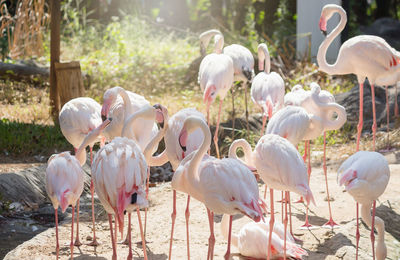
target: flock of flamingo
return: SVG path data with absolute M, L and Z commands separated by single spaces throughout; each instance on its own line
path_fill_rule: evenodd
M 330 217 L 325 226 L 332 227 L 338 225 L 333 221 L 330 204 L 325 157 L 325 131 L 339 129 L 346 121 L 346 110 L 336 103 L 333 95 L 313 82 L 308 91 L 298 85 L 285 95 L 284 81 L 279 74 L 270 71 L 270 58 L 266 44 L 260 44 L 258 48 L 259 67 L 260 73 L 254 77 L 254 59 L 252 53 L 243 46 L 235 44 L 223 48 L 224 37 L 218 30 L 211 30 L 199 35 L 203 53 L 213 36 L 215 41 L 214 52 L 205 56 L 201 63 L 199 71 L 199 82 L 204 94 L 207 116 L 192 108 L 184 108 L 169 118 L 167 109 L 162 105 L 151 106 L 144 97 L 118 87 L 108 89 L 104 94 L 102 107 L 92 99 L 84 97 L 73 99 L 64 105 L 59 116 L 61 130 L 66 138 L 75 148 L 75 155 L 65 152 L 50 156 L 46 173 L 47 191 L 55 210 L 56 232 L 56 254 L 58 259 L 59 253 L 57 209 L 59 205 L 63 213 L 70 204 L 72 208 L 72 219 L 70 251 L 72 259 L 74 246 L 80 246 L 79 233 L 79 199 L 83 190 L 83 171 L 81 167 L 86 161 L 86 146 L 90 147 L 93 236 L 92 246 L 98 246 L 95 232 L 94 191 L 108 214 L 114 259 L 117 258 L 116 242 L 118 229 L 123 237 L 124 215 L 128 214 L 128 233 L 125 241 L 129 246 L 128 259 L 132 259 L 131 236 L 131 213 L 136 211 L 138 218 L 144 254 L 147 259 L 144 231 L 142 225 L 140 209 L 148 207 L 150 166 L 162 165 L 169 161 L 174 171 L 172 182 L 173 198 L 172 226 L 169 253 L 171 260 L 176 208 L 176 190 L 187 194 L 186 220 L 187 254 L 190 259 L 189 240 L 189 205 L 191 196 L 207 207 L 210 230 L 207 259 L 213 259 L 215 239 L 213 214 L 223 214 L 221 229 L 229 244 L 224 259 L 229 259 L 231 242 L 243 256 L 259 259 L 270 259 L 278 257 L 300 259 L 308 253 L 295 242 L 287 211 L 291 216 L 290 191 L 299 194 L 308 206 L 314 199 L 310 186 L 310 141 L 324 134 L 324 169 Z M 371 228 L 372 254 L 374 259 L 385 259 L 387 253 L 384 241 L 384 222 L 375 215 L 375 201 L 384 191 L 388 183 L 390 174 L 387 160 L 380 153 L 368 151 L 358 151 L 363 121 L 363 82 L 367 77 L 371 85 L 372 97 L 374 101 L 374 84 L 389 85 L 400 80 L 400 53 L 388 45 L 381 37 L 363 35 L 349 39 L 342 45 L 336 63 L 332 65 L 327 63 L 325 57 L 327 49 L 332 41 L 345 27 L 347 16 L 341 6 L 329 4 L 322 9 L 319 27 L 326 35 L 326 22 L 337 12 L 341 18 L 339 25 L 331 32 L 320 46 L 317 59 L 320 70 L 330 74 L 356 74 L 360 87 L 360 109 L 357 139 L 357 152 L 348 158 L 338 170 L 338 181 L 357 202 L 357 255 L 360 235 L 358 229 L 358 202 L 362 205 L 361 216 Z M 252 82 L 251 97 L 254 103 L 263 109 L 262 135 L 253 151 L 246 139 L 235 140 L 231 145 L 228 158 L 219 159 L 218 130 L 223 100 L 234 81 Z M 216 148 L 216 157 L 209 155 L 211 140 L 209 110 L 218 95 L 220 102 L 214 141 Z M 274 217 L 273 190 L 282 190 L 283 223 L 276 221 Z M 239 234 L 232 234 L 232 217 L 236 214 L 242 214 L 253 220 L 241 228 Z M 264 199 L 269 186 L 270 196 L 269 218 L 266 204 L 259 194 L 257 178 L 261 178 L 266 185 Z M 154 154 L 163 137 L 165 142 L 165 149 L 159 156 Z M 305 140 L 305 153 L 303 159 L 297 149 L 297 144 Z M 102 146 L 93 159 L 92 146 L 99 140 Z M 75 205 L 77 209 L 77 227 L 75 243 L 73 235 Z M 373 128 L 374 150 L 376 129 L 375 106 L 373 102 L 374 121 Z M 377 247 L 375 251 L 374 224 L 378 231 Z M 239 147 L 244 151 L 244 157 L 239 159 L 236 153 Z M 307 209 L 305 228 L 310 228 Z M 289 221 L 291 232 L 286 232 Z M 112 219 L 113 215 L 115 224 L 113 232 Z M 265 128 L 267 117 L 269 121 Z

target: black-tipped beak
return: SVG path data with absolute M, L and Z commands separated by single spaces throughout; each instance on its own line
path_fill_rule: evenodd
M 327 36 L 327 32 L 323 30 L 321 30 L 322 34 L 326 37 Z
M 105 115 L 101 115 L 102 121 L 104 122 L 107 118 Z
M 186 153 L 186 146 L 183 146 L 181 143 L 180 139 L 181 139 L 179 135 L 178 141 L 180 146 L 184 153 L 185 151 Z
M 244 68 L 242 66 L 242 72 L 244 75 L 248 80 L 249 81 L 253 80 L 252 79 L 252 71 Z
M 164 122 L 160 123 L 159 122 L 160 128 L 164 128 Z
M 131 204 L 136 204 L 137 200 L 137 193 L 136 192 L 132 194 L 131 197 Z
M 161 108 L 160 104 L 156 104 L 152 106 L 156 109 L 162 110 L 161 109 Z

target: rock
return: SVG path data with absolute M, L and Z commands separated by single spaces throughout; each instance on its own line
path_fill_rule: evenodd
M 383 38 L 394 48 L 398 50 L 400 49 L 400 21 L 388 17 L 384 17 L 376 20 L 370 26 L 366 27 L 361 27 L 361 31 L 365 34 L 374 35 L 379 36 Z
M 24 210 L 24 206 L 20 203 L 18 202 L 14 202 L 10 204 L 9 209 L 16 212 L 19 212 Z

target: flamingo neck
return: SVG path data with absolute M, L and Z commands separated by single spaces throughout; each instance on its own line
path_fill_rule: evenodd
M 239 140 L 235 140 L 231 145 L 229 151 L 229 157 L 232 158 L 237 159 L 248 165 L 252 165 L 252 150 L 250 144 L 244 139 L 237 139 Z M 237 149 L 241 147 L 244 153 L 244 161 L 243 159 L 238 157 L 237 154 Z
M 332 130 L 336 130 L 343 126 L 347 119 L 347 116 L 346 111 L 344 107 L 338 104 L 333 102 L 327 103 L 320 102 L 319 97 L 319 93 L 312 93 L 312 98 L 318 109 L 320 109 L 324 111 L 323 122 L 324 130 L 327 131 Z M 332 119 L 335 112 L 338 118 Z
M 156 116 L 155 111 L 149 104 L 148 106 L 139 110 L 132 114 L 127 114 L 125 110 L 125 116 L 124 125 L 122 131 L 122 137 L 128 137 L 129 131 L 133 129 L 134 123 L 137 119 L 142 118 L 150 120 L 155 121 Z M 134 135 L 132 139 L 138 141 L 138 137 L 134 134 L 134 131 L 132 131 Z
M 144 156 L 149 166 L 160 166 L 162 165 L 168 161 L 167 155 L 165 149 L 164 150 L 161 154 L 157 156 L 153 156 L 152 153 L 154 149 L 158 144 L 164 136 L 166 131 L 166 125 L 164 125 L 164 127 L 160 129 L 157 133 L 148 144 L 144 150 Z
M 377 242 L 376 249 L 377 247 L 377 255 L 380 253 L 384 254 L 386 257 L 386 252 L 384 252 L 378 252 L 382 250 L 386 251 L 386 246 L 384 240 L 384 232 L 385 234 L 384 221 L 380 218 L 376 216 L 375 217 L 374 224 L 376 228 L 378 233 Z M 371 208 L 372 204 L 362 204 L 361 207 L 361 216 L 367 225 L 371 227 L 372 223 L 372 221 Z M 380 259 L 379 256 L 378 259 Z
M 317 60 L 319 68 L 319 70 L 323 71 L 328 74 L 338 74 L 340 73 L 339 69 L 338 58 L 334 64 L 328 64 L 326 58 L 327 49 L 328 49 L 330 45 L 333 41 L 341 32 L 344 28 L 347 22 L 347 16 L 344 10 L 340 7 L 339 6 L 336 10 L 336 11 L 340 16 L 340 21 L 339 23 L 326 38 L 321 44 L 319 48 L 317 56 Z M 340 56 L 340 51 L 338 56 L 339 58 Z
M 221 222 L 221 231 L 222 235 L 226 241 L 227 239 L 228 241 L 229 229 L 229 225 L 230 215 L 226 214 L 223 214 Z M 235 234 L 231 234 L 231 241 L 232 245 L 238 248 L 238 236 Z
M 118 93 L 121 97 L 123 100 L 124 114 L 125 120 L 128 116 L 128 115 L 132 114 L 133 110 L 132 108 L 131 101 L 127 92 L 122 88 L 118 88 Z
M 270 73 L 271 64 L 270 59 L 270 55 L 267 48 L 263 46 L 262 45 L 259 49 L 258 53 L 259 63 L 259 70 L 263 71 L 268 74 Z

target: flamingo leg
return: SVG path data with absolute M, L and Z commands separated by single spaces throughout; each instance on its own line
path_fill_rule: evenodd
M 150 171 L 150 167 L 148 167 L 147 172 L 146 189 L 146 200 L 148 200 L 149 192 L 149 185 Z M 145 214 L 144 227 L 144 235 L 146 235 L 147 213 L 148 208 L 146 206 L 145 210 Z
M 80 243 L 79 234 L 79 198 L 77 201 L 76 211 L 77 209 L 77 216 L 76 214 L 77 224 L 76 223 L 77 228 L 76 237 L 75 241 L 74 246 L 78 246 L 78 247 L 82 245 L 81 241 Z
M 188 195 L 187 200 L 187 204 L 185 212 L 186 226 L 186 231 L 187 235 L 186 233 L 187 239 L 187 249 L 188 259 L 190 259 L 190 255 L 189 238 L 189 220 L 190 214 L 189 207 L 190 199 L 190 195 Z
M 147 260 L 147 254 L 146 243 L 144 234 L 143 229 L 139 208 L 137 208 L 137 212 L 139 224 L 140 231 L 142 240 L 142 244 L 144 256 L 144 259 Z
M 375 99 L 375 91 L 374 86 L 375 85 L 371 84 L 371 89 L 372 103 L 373 121 L 372 129 L 373 135 L 373 149 L 375 152 L 376 136 L 376 131 L 377 127 L 376 118 Z
M 387 121 L 387 147 L 389 150 L 389 122 L 390 110 L 389 105 L 388 90 L 388 86 L 385 86 L 386 103 L 386 107 L 387 115 L 386 113 Z
M 232 99 L 232 140 L 234 140 L 235 132 L 235 114 L 234 97 L 234 89 L 232 86 L 230 90 L 231 91 Z
M 248 138 L 249 132 L 249 123 L 248 116 L 249 116 L 247 100 L 248 99 L 247 96 L 247 85 L 248 85 L 247 81 L 242 83 L 244 84 L 245 99 L 245 108 L 246 122 L 247 136 Z
M 323 226 L 333 228 L 339 224 L 335 223 L 332 217 L 332 213 L 331 208 L 329 191 L 327 178 L 327 174 L 326 157 L 326 133 L 324 130 L 324 141 L 323 150 L 324 154 L 323 159 L 323 169 L 325 177 L 325 181 L 327 194 L 328 205 L 330 217 L 329 221 L 324 224 Z
M 116 241 L 115 243 L 116 239 L 115 241 L 116 236 L 114 234 L 112 227 L 113 226 L 112 223 L 112 215 L 110 214 L 108 214 L 109 223 L 110 227 L 110 234 L 112 243 L 112 247 L 113 251 L 112 259 L 115 260 L 117 259 L 116 246 Z M 115 217 L 115 222 L 117 221 Z
M 70 247 L 71 255 L 71 259 L 73 259 L 73 251 L 74 247 L 73 240 L 73 233 L 74 227 L 73 229 L 74 224 L 74 220 L 75 208 L 76 207 L 72 206 L 72 216 L 71 231 L 71 238 Z
M 356 260 L 358 260 L 358 252 L 360 236 L 359 229 L 359 206 L 357 201 L 356 206 Z
M 284 193 L 285 192 L 281 191 L 281 221 L 283 224 L 284 218 L 284 203 L 287 201 L 284 201 Z
M 132 260 L 132 254 L 131 237 L 131 213 L 128 213 L 128 230 L 127 234 L 128 238 L 129 252 L 127 259 L 128 260 Z
M 59 257 L 59 244 L 58 229 L 58 209 L 55 209 L 55 216 L 56 232 L 56 259 L 60 258 Z
M 399 109 L 397 99 L 398 92 L 397 87 L 397 82 L 395 85 L 395 110 L 394 112 L 395 118 L 398 118 L 399 113 Z
M 208 260 L 210 259 L 212 260 L 214 255 L 215 236 L 214 233 L 214 213 L 212 212 L 207 208 L 208 218 L 209 218 L 210 232 L 209 242 L 208 249 L 208 254 L 207 258 Z
M 286 245 L 287 241 L 287 226 L 288 222 L 287 209 L 287 203 L 288 191 L 285 191 L 285 218 L 283 222 L 284 224 L 284 260 L 286 260 L 286 253 L 287 243 Z
M 308 145 L 308 141 L 304 141 L 304 151 L 303 160 L 305 164 L 307 161 L 308 147 L 307 143 Z M 304 203 L 304 200 L 302 196 L 301 196 L 299 200 L 294 203 Z
M 359 122 L 357 128 L 357 143 L 356 150 L 359 151 L 359 146 L 361 134 L 363 126 L 363 83 L 359 83 Z
M 266 198 L 267 188 L 267 184 L 265 184 L 264 198 L 265 201 Z
M 210 112 L 209 114 L 210 106 L 208 102 L 206 106 L 207 122 L 208 128 L 210 128 Z M 210 145 L 210 148 L 208 149 L 208 153 L 210 156 L 211 147 Z
M 272 255 L 272 233 L 274 225 L 274 220 L 275 222 L 274 215 L 274 206 L 273 193 L 273 189 L 270 188 L 270 202 L 271 212 L 269 226 L 269 230 L 268 245 L 267 260 L 270 260 Z
M 118 231 L 117 226 L 117 216 L 115 213 L 114 217 L 115 221 L 114 225 L 115 223 L 115 240 L 116 242 L 118 238 L 117 233 L 117 229 Z
M 290 192 L 288 192 L 288 198 L 287 198 L 289 205 L 289 216 L 290 230 L 290 234 L 294 237 L 293 231 L 292 228 L 292 220 L 291 207 Z
M 217 120 L 216 130 L 214 136 L 214 142 L 216 150 L 218 160 L 220 157 L 218 142 L 218 133 L 220 121 L 220 117 L 222 108 L 222 104 L 223 100 L 221 98 L 219 106 L 219 110 Z
M 308 168 L 307 166 L 308 174 L 308 183 L 310 183 L 311 169 L 311 164 L 310 160 L 311 154 L 311 148 L 310 141 L 306 141 L 308 142 L 307 149 L 308 147 Z M 309 229 L 309 228 L 313 227 L 310 223 L 309 225 L 308 214 L 309 210 L 309 206 L 307 203 L 306 208 L 306 216 L 304 225 L 301 226 L 301 228 L 305 228 Z
M 264 134 L 265 127 L 267 119 L 267 117 L 264 113 L 263 115 L 262 122 L 262 127 L 260 135 L 261 136 L 265 135 Z
M 233 217 L 232 215 L 230 216 L 229 225 L 228 242 L 226 254 L 224 256 L 225 260 L 229 260 L 230 256 L 230 252 L 231 240 L 232 222 Z
M 93 237 L 93 241 L 88 245 L 91 246 L 98 246 L 99 244 L 97 241 L 96 237 L 95 228 L 95 218 L 94 201 L 94 189 L 93 176 L 91 176 L 90 190 L 91 192 L 91 198 L 92 206 L 91 204 L 92 210 L 92 223 Z M 91 165 L 92 163 L 93 158 L 92 151 L 92 147 L 90 147 L 90 153 Z
M 173 240 L 174 228 L 176 217 L 176 190 L 173 190 L 173 211 L 171 215 L 172 222 L 171 233 L 170 243 L 169 252 L 169 260 L 171 260 L 172 254 L 172 248 Z
M 375 260 L 375 246 L 374 248 L 375 238 L 374 232 L 375 220 L 376 204 L 376 203 L 375 199 L 373 203 L 372 218 L 371 231 L 370 235 L 371 239 L 372 249 L 373 260 Z

